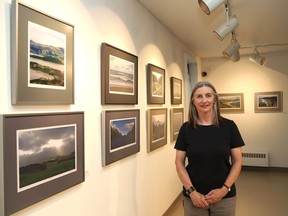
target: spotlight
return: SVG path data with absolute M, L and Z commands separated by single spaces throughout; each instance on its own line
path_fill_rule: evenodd
M 262 65 L 264 65 L 266 61 L 266 57 L 260 56 L 257 49 L 255 47 L 254 51 L 253 56 L 249 57 L 249 60 L 255 63 Z
M 238 41 L 234 39 L 231 43 L 222 53 L 225 57 L 230 58 L 232 56 L 238 51 L 238 54 L 239 52 L 240 45 Z
M 234 55 L 231 55 L 230 60 L 234 62 L 236 62 L 240 60 L 240 57 L 239 50 L 235 50 L 237 51 L 232 54 Z
M 227 18 L 227 21 L 220 26 L 215 30 L 213 32 L 218 39 L 222 41 L 225 37 L 235 29 L 239 24 L 235 16 L 234 16 L 230 18 Z
M 227 0 L 198 0 L 198 3 L 200 7 L 203 11 L 205 13 L 208 15 L 210 15 L 210 13 L 216 9 Z

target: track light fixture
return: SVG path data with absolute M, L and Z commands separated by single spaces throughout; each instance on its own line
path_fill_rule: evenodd
M 227 19 L 225 23 L 224 23 L 215 30 L 213 32 L 218 39 L 222 41 L 225 37 L 235 29 L 239 24 L 235 16 L 231 17 L 227 17 Z
M 234 55 L 231 55 L 230 60 L 234 62 L 236 62 L 240 60 L 240 55 L 239 50 L 235 50 L 237 51 L 232 54 Z
M 238 50 L 238 54 L 239 52 L 240 44 L 239 43 L 236 39 L 232 39 L 232 40 L 229 46 L 222 52 L 223 56 L 227 57 L 228 58 L 229 58 L 234 55 Z
M 261 57 L 257 49 L 255 47 L 254 51 L 253 56 L 249 57 L 249 60 L 255 63 L 262 65 L 264 65 L 266 61 L 266 57 L 262 56 Z
M 216 9 L 226 1 L 227 0 L 198 0 L 198 3 L 200 7 L 203 11 L 205 13 L 208 15 L 210 15 L 212 11 L 214 11 Z

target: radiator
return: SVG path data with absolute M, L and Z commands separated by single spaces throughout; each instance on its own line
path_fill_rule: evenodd
M 242 152 L 243 163 L 241 164 L 244 166 L 264 167 L 268 167 L 269 165 L 269 156 L 268 152 L 262 152 L 250 151 L 248 152 Z

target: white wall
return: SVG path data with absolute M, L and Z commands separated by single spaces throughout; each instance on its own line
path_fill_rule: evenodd
M 85 182 L 42 201 L 16 213 L 15 216 L 26 215 L 33 216 L 60 215 L 81 216 L 79 215 L 124 216 L 157 216 L 162 215 L 181 191 L 181 185 L 177 177 L 174 164 L 174 154 L 173 143 L 170 143 L 170 134 L 168 126 L 168 144 L 150 153 L 147 153 L 147 128 L 146 113 L 149 108 L 164 107 L 170 109 L 170 77 L 174 76 L 183 80 L 183 86 L 184 98 L 182 107 L 186 106 L 187 90 L 186 56 L 188 52 L 189 58 L 193 55 L 145 9 L 135 0 L 61 0 L 23 0 L 22 3 L 69 23 L 75 26 L 75 104 L 70 106 L 11 106 L 11 56 L 10 42 L 11 35 L 10 31 L 11 19 L 11 0 L 0 0 L 0 7 L 0 84 L 1 88 L 0 101 L 0 114 L 83 110 L 85 114 Z M 139 96 L 138 105 L 132 106 L 119 105 L 111 106 L 102 106 L 100 97 L 101 93 L 100 82 L 100 46 L 103 41 L 138 56 L 139 60 L 138 72 L 139 76 Z M 141 149 L 139 153 L 102 168 L 101 161 L 101 111 L 107 109 L 127 109 L 140 109 L 140 129 L 141 139 L 140 143 Z M 146 66 L 149 62 L 166 69 L 166 99 L 164 106 L 148 106 L 146 98 Z
M 288 109 L 288 53 L 284 54 L 274 55 L 267 56 L 267 61 L 264 67 L 249 61 L 247 57 L 242 57 L 239 62 L 223 61 L 224 60 L 206 61 L 202 61 L 202 69 L 208 72 L 208 75 L 204 79 L 209 81 L 214 84 L 219 94 L 220 93 L 244 93 L 244 114 L 224 114 L 222 115 L 234 120 L 240 129 L 246 145 L 242 150 L 249 151 L 269 151 L 269 166 L 274 167 L 288 167 L 288 161 L 287 157 L 288 147 L 288 138 L 287 134 L 288 122 L 288 117 L 287 113 Z M 254 92 L 268 92 L 270 91 L 283 91 L 283 112 L 273 113 L 254 113 Z

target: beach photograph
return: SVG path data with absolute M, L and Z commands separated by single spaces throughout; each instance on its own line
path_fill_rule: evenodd
M 130 95 L 134 95 L 134 63 L 118 57 L 111 55 L 109 57 L 109 93 L 114 94 Z

